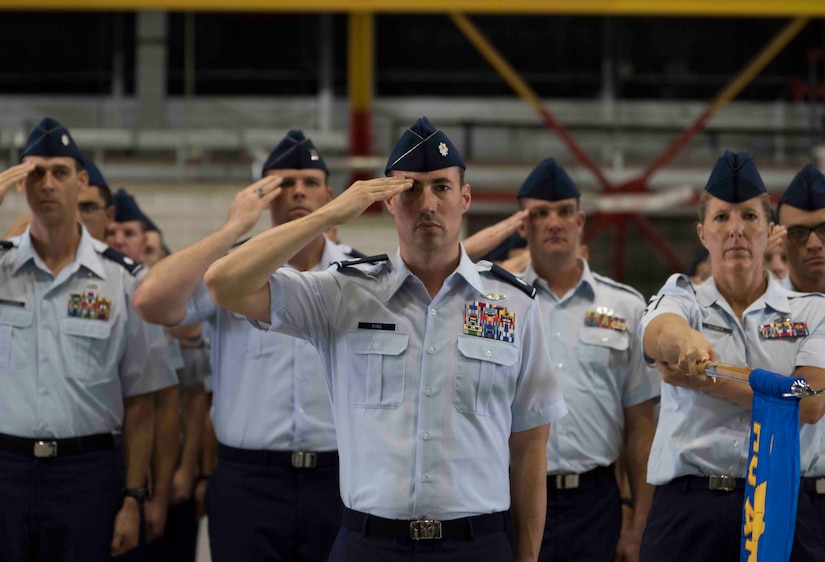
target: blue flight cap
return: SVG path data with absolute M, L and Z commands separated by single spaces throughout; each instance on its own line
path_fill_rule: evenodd
M 529 198 L 553 201 L 580 197 L 580 191 L 564 169 L 552 158 L 546 158 L 533 170 L 522 185 L 516 198 Z
M 94 163 L 90 159 L 85 159 L 83 163 L 84 168 L 87 172 L 89 177 L 89 186 L 96 186 L 108 188 L 109 187 L 105 179 L 100 171 Z
M 30 134 L 20 155 L 20 160 L 27 156 L 56 157 L 72 157 L 83 163 L 86 159 L 75 143 L 69 131 L 54 119 L 46 116 Z
M 779 199 L 778 208 L 784 203 L 805 211 L 813 211 L 825 208 L 825 176 L 812 164 L 807 164 L 793 179 L 788 187 Z
M 422 117 L 410 128 L 406 130 L 396 143 L 385 168 L 385 175 L 389 176 L 392 170 L 415 172 L 427 172 L 455 166 L 467 169 L 458 150 L 444 133 L 434 127 L 426 117 Z
M 138 220 L 143 221 L 147 220 L 145 216 L 138 206 L 133 196 L 129 194 L 121 187 L 112 197 L 112 202 L 115 209 L 113 222 L 125 222 Z
M 145 229 L 144 227 L 145 232 L 150 232 L 155 231 L 160 234 L 160 230 L 157 226 L 148 216 L 141 212 L 142 216 L 142 220 L 144 221 Z
M 717 161 L 706 184 L 705 190 L 715 197 L 730 203 L 740 203 L 767 192 L 766 188 L 755 164 L 747 152 L 734 153 L 727 150 Z
M 301 130 L 292 128 L 269 155 L 262 168 L 262 173 L 274 169 L 318 169 L 324 171 L 328 176 L 329 172 L 322 157 L 310 139 L 306 138 Z

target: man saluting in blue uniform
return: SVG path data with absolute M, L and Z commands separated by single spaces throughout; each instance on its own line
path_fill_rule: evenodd
M 462 217 L 470 206 L 470 186 L 464 180 L 464 163 L 448 137 L 422 118 L 400 137 L 386 167 L 387 178 L 357 182 L 336 199 L 311 214 L 261 234 L 210 267 L 205 280 L 216 301 L 266 327 L 310 341 L 320 352 L 334 408 L 340 463 L 343 525 L 329 560 L 369 562 L 402 560 L 509 561 L 514 557 L 505 530 L 507 508 L 512 508 L 518 561 L 536 560 L 542 536 L 546 479 L 544 452 L 549 424 L 566 412 L 544 345 L 534 290 L 489 263 L 472 264 L 458 240 Z M 351 262 L 340 263 L 337 271 L 301 273 L 279 268 L 307 242 L 328 229 L 356 218 L 372 203 L 383 201 L 395 220 L 400 246 L 395 259 L 362 271 Z
M 152 436 L 152 405 L 148 393 L 155 390 L 152 376 L 146 376 L 148 345 L 140 318 L 130 309 L 129 300 L 137 265 L 93 238 L 77 221 L 77 197 L 88 186 L 88 176 L 82 165 L 83 157 L 67 129 L 48 117 L 31 134 L 20 158 L 34 166 L 18 187 L 25 192 L 32 215 L 31 225 L 22 235 L 2 244 L 0 255 L 0 484 L 0 558 L 5 562 L 31 561 L 104 561 L 137 545 L 140 502 L 149 494 L 142 486 L 148 465 Z M 123 432 L 123 459 L 112 434 Z

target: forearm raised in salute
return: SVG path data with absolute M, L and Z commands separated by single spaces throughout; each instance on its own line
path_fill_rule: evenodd
M 412 187 L 412 181 L 404 178 L 389 177 L 356 182 L 346 191 L 334 200 L 311 214 L 274 228 L 256 236 L 233 253 L 218 260 L 209 268 L 204 279 L 215 302 L 221 306 L 247 316 L 266 322 L 270 320 L 268 280 L 272 274 L 312 240 L 330 228 L 353 220 L 373 203 L 386 200 Z

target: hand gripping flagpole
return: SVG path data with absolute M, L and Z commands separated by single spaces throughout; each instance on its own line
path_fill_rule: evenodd
M 750 368 L 716 362 L 706 362 L 701 365 L 704 369 L 705 375 L 712 378 L 720 378 L 745 383 L 749 383 L 750 373 L 754 370 Z M 794 397 L 801 399 L 807 397 L 818 396 L 825 393 L 825 388 L 816 390 L 811 387 L 806 380 L 800 378 L 793 382 L 789 393 L 784 394 L 783 397 L 787 398 Z

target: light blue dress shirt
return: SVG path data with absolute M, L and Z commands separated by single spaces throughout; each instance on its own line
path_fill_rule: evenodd
M 825 476 L 825 420 L 820 420 L 820 422 L 813 424 L 803 424 L 801 430 L 800 438 L 801 460 L 801 471 L 803 477 L 819 478 Z M 795 292 L 796 288 L 793 285 L 789 275 L 778 282 L 787 290 Z
M 770 275 L 766 292 L 746 309 L 742 323 L 719 292 L 712 277 L 695 288 L 685 275 L 673 275 L 650 302 L 639 329 L 640 340 L 649 322 L 663 313 L 674 313 L 685 318 L 692 328 L 702 333 L 713 346 L 720 362 L 754 368 L 761 368 L 790 376 L 798 365 L 825 368 L 825 298 L 819 294 L 790 293 Z M 751 409 L 697 391 L 662 383 L 660 417 L 649 460 L 648 481 L 652 484 L 663 484 L 683 475 L 726 475 L 746 477 Z M 809 332 L 807 337 L 766 339 L 760 333 L 760 326 L 773 323 L 784 317 L 789 317 L 795 322 L 806 322 Z
M 144 324 L 128 303 L 136 279 L 124 266 L 102 256 L 108 246 L 91 238 L 85 228 L 81 228 L 81 238 L 74 261 L 66 266 L 55 278 L 35 251 L 28 231 L 12 240 L 14 248 L 0 251 L 0 400 L 0 432 L 25 437 L 64 438 L 120 431 L 123 415 L 123 397 L 150 392 L 162 387 L 151 373 L 148 360 L 149 345 Z
M 473 264 L 462 249 L 460 263 L 433 299 L 421 281 L 410 272 L 400 257 L 363 271 L 353 267 L 307 274 L 281 269 L 270 278 L 272 329 L 310 341 L 319 350 L 332 397 L 338 435 L 341 492 L 344 505 L 355 510 L 393 519 L 451 519 L 506 510 L 510 507 L 508 441 L 512 432 L 527 430 L 554 421 L 566 413 L 566 407 L 551 369 L 542 333 L 538 304 L 515 286 L 489 274 L 490 263 Z M 475 325 L 467 306 L 480 302 L 499 307 L 514 315 L 511 329 L 500 340 L 468 335 L 466 324 Z
M 244 317 L 217 306 L 202 283 L 186 304 L 187 312 L 182 324 L 202 321 L 210 324 L 213 405 L 212 418 L 218 442 L 237 448 L 260 450 L 315 451 L 331 451 L 337 448 L 335 429 L 328 391 L 322 375 L 321 361 L 317 351 L 308 342 L 280 334 L 263 332 L 250 326 Z M 319 263 L 314 270 L 323 271 L 334 261 L 351 259 L 344 248 L 327 240 Z
M 646 365 L 636 331 L 645 307 L 643 297 L 632 288 L 592 272 L 585 260 L 578 260 L 583 269 L 579 283 L 560 299 L 549 289 L 546 281 L 538 276 L 530 263 L 522 278 L 537 288 L 544 331 L 554 371 L 569 409 L 569 414 L 552 425 L 547 447 L 547 470 L 549 474 L 583 473 L 600 466 L 608 466 L 617 460 L 622 450 L 624 438 L 624 409 L 658 396 L 661 378 L 656 370 Z M 603 318 L 623 319 L 626 323 L 623 330 L 586 325 L 587 312 L 609 314 Z

